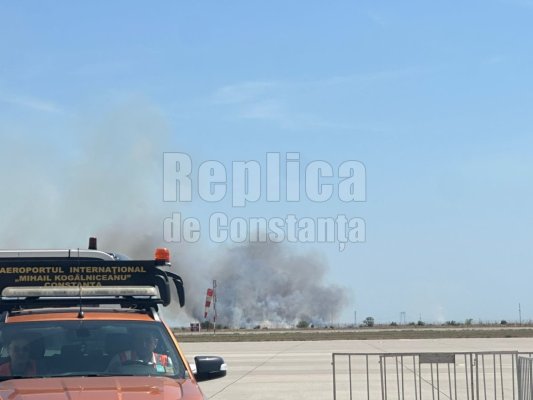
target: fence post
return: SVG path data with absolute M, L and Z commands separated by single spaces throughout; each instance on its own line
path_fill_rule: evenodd
M 332 356 L 332 363 L 333 381 L 333 400 L 336 400 L 336 380 L 335 361 L 335 353 L 333 353 Z

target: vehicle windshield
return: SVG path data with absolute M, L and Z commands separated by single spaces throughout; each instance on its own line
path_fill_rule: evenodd
M 104 320 L 98 321 L 88 320 L 60 321 L 0 324 L 0 380 L 9 377 L 99 376 L 117 376 L 126 375 L 150 376 L 155 375 L 183 379 L 187 373 L 183 363 L 166 329 L 160 323 Z

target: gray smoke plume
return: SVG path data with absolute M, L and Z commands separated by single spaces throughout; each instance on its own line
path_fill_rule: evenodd
M 300 319 L 320 325 L 328 323 L 337 317 L 347 301 L 348 295 L 346 289 L 333 285 L 326 285 L 324 281 L 328 266 L 323 259 L 315 253 L 299 254 L 283 244 L 267 242 L 265 243 L 251 243 L 225 249 L 211 267 L 211 276 L 217 279 L 217 321 L 224 325 L 235 327 L 249 327 L 257 325 L 268 327 L 293 327 Z M 204 309 L 202 305 L 191 310 L 201 321 Z
M 27 247 L 68 248 L 85 247 L 90 234 L 99 236 L 109 245 L 124 244 L 127 249 L 138 250 L 127 245 L 129 238 L 155 234 L 161 225 L 161 218 L 153 209 L 154 205 L 162 204 L 160 184 L 162 152 L 169 138 L 169 130 L 164 119 L 157 109 L 137 100 L 96 116 L 79 117 L 54 135 L 37 135 L 38 131 L 54 128 L 28 126 L 4 127 L 0 149 L 0 175 L 2 190 L 0 213 L 0 248 L 22 248 Z
M 162 155 L 164 151 L 184 151 L 169 145 L 170 132 L 164 116 L 154 107 L 142 101 L 134 101 L 103 113 L 79 117 L 53 138 L 35 135 L 33 130 L 48 128 L 21 124 L 14 126 L 0 126 L 0 184 L 3 188 L 0 202 L 0 248 L 86 248 L 89 236 L 98 236 L 98 249 L 126 254 L 133 258 L 151 258 L 156 247 L 170 246 L 174 271 L 184 278 L 187 298 L 185 310 L 171 305 L 163 314 L 171 325 L 185 325 L 192 320 L 203 320 L 205 292 L 215 278 L 218 282 L 218 322 L 231 326 L 290 326 L 302 318 L 319 324 L 329 322 L 343 309 L 347 295 L 344 289 L 324 284 L 327 264 L 315 254 L 298 254 L 286 245 L 270 243 L 251 244 L 206 251 L 201 245 L 173 245 L 163 242 L 163 221 L 170 211 L 162 200 Z

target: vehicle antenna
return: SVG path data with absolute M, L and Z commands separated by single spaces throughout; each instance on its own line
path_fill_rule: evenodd
M 78 284 L 79 292 L 79 311 L 77 317 L 79 319 L 83 319 L 84 317 L 84 313 L 82 307 L 82 288 L 81 283 Z M 80 252 L 78 247 L 78 256 L 77 260 L 78 264 L 78 268 L 80 265 Z
M 82 308 L 82 288 L 81 284 L 78 285 L 79 291 L 79 298 L 80 302 L 79 305 L 79 311 L 77 317 L 79 319 L 83 319 L 84 317 L 84 312 Z

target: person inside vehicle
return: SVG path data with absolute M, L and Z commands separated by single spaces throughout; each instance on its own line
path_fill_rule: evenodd
M 122 351 L 113 357 L 109 365 L 108 370 L 113 371 L 120 371 L 123 366 L 132 365 L 148 365 L 153 367 L 159 373 L 172 372 L 172 363 L 170 358 L 164 354 L 160 354 L 155 352 L 158 342 L 157 336 L 149 332 L 140 332 L 136 332 L 133 337 L 133 348 L 130 350 Z
M 7 349 L 9 357 L 8 361 L 0 366 L 0 376 L 32 376 L 36 375 L 36 365 L 35 360 L 32 360 L 30 356 L 30 343 L 25 337 L 13 337 L 8 341 Z

